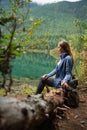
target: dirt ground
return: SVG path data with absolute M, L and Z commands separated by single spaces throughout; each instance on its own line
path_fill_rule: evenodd
M 60 129 L 61 130 L 87 130 L 87 86 L 79 86 L 79 94 L 80 100 L 79 107 L 77 108 L 71 109 L 73 108 L 70 109 L 67 115 L 67 119 L 65 119 L 62 121 L 60 122 L 63 122 L 59 124 L 61 124 Z

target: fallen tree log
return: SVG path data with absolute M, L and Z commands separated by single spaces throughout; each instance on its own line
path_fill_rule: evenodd
M 19 100 L 15 98 L 9 97 L 0 97 L 0 130 L 56 130 L 56 118 L 60 117 L 66 109 L 67 108 L 63 108 L 63 104 L 64 102 L 63 97 L 63 93 L 61 89 L 57 90 L 54 90 L 49 92 L 44 95 L 40 94 L 41 95 L 28 95 L 28 96 L 21 100 Z M 58 130 L 58 126 L 57 129 Z

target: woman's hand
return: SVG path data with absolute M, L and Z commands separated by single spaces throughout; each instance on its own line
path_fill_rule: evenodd
M 47 79 L 47 75 L 43 75 L 41 78 L 43 79 L 41 80 L 46 80 Z
M 61 82 L 61 86 L 64 88 L 68 87 L 68 86 L 67 82 Z

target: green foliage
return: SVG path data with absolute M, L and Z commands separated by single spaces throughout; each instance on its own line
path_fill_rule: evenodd
M 30 13 L 31 17 L 40 18 L 40 16 L 43 20 L 43 22 L 38 30 L 35 31 L 38 32 L 33 35 L 34 38 L 38 37 L 40 39 L 45 36 L 46 42 L 48 45 L 50 49 L 52 49 L 56 47 L 58 42 L 60 38 L 66 39 L 67 37 L 67 35 L 77 34 L 77 31 L 74 24 L 75 19 L 80 18 L 78 19 L 86 20 L 86 10 L 85 6 L 87 5 L 87 2 L 83 1 L 80 1 L 75 3 L 73 2 L 61 2 L 50 4 L 45 5 L 41 6 L 40 5 L 32 6 L 31 7 L 31 11 Z M 42 43 L 41 41 L 40 46 Z
M 25 95 L 29 94 L 27 95 L 31 94 L 30 95 L 35 93 L 36 91 L 36 87 L 33 86 L 32 88 L 29 88 L 29 86 L 25 84 L 25 86 L 24 84 L 25 88 L 21 90 L 21 94 L 27 94 Z M 19 93 L 20 93 L 20 92 L 19 91 Z
M 42 21 L 41 19 L 29 19 L 29 16 L 27 20 L 27 15 L 28 15 L 30 11 L 29 4 L 25 3 L 27 4 L 24 3 L 23 7 L 20 7 L 19 3 L 15 2 L 14 2 L 11 0 L 10 1 L 10 7 L 8 11 L 1 8 L 2 11 L 0 19 L 0 26 L 1 30 L 0 28 L 1 34 L 1 44 L 0 44 L 3 48 L 7 49 L 10 43 L 11 45 L 11 49 L 12 53 L 16 55 L 16 54 L 23 52 L 23 50 L 26 50 L 27 46 L 28 46 L 30 41 L 32 40 L 31 37 L 31 36 L 34 32 L 39 26 Z M 28 25 L 26 29 L 26 18 Z M 26 43 L 24 42 L 25 40 L 26 42 Z
M 0 96 L 6 95 L 5 94 L 5 90 L 4 89 L 0 89 Z
M 79 20 L 75 20 L 75 25 L 77 29 L 77 34 L 70 35 L 72 36 L 68 38 L 72 41 L 73 50 L 75 59 L 76 76 L 77 75 L 79 79 L 79 81 L 80 83 L 87 84 L 87 23 Z
M 31 38 L 31 36 L 34 32 L 39 26 L 42 21 L 41 19 L 37 20 L 38 19 L 29 19 L 29 16 L 27 20 L 27 15 L 28 15 L 30 11 L 29 4 L 30 0 L 29 0 L 28 4 L 26 1 L 17 1 L 9 0 L 9 6 L 8 10 L 7 8 L 0 9 L 1 14 L 0 15 L 0 71 L 2 75 L 2 76 L 7 74 L 9 75 L 11 74 L 12 66 L 10 65 L 13 58 L 14 60 L 15 58 L 15 57 L 22 54 L 23 53 L 27 52 L 27 49 L 31 40 L 34 41 Z M 28 23 L 27 29 L 25 25 L 26 22 L 26 18 Z M 22 5 L 19 3 L 22 2 Z M 4 77 L 5 79 L 5 76 Z
M 41 47 L 43 43 L 44 47 L 47 44 L 49 49 L 52 49 L 56 47 L 59 40 L 59 38 L 65 38 L 66 40 L 67 35 L 76 34 L 76 29 L 74 25 L 74 20 L 79 17 L 79 19 L 82 18 L 85 20 L 86 16 L 86 10 L 85 5 L 86 7 L 87 2 L 83 1 L 80 1 L 75 3 L 73 2 L 62 2 L 50 4 L 44 5 L 43 6 L 37 5 L 33 6 L 33 4 L 29 5 L 26 5 L 26 8 L 21 8 L 21 9 L 19 8 L 18 7 L 16 12 L 20 12 L 19 15 L 17 15 L 19 19 L 18 22 L 22 24 L 20 32 L 18 28 L 18 32 L 16 36 L 16 44 L 19 43 L 22 45 L 22 49 L 22 50 L 25 48 L 26 51 L 26 48 L 28 46 L 28 48 L 32 48 L 33 45 L 35 47 L 33 48 L 42 49 L 42 48 L 44 49 L 46 48 Z M 37 26 L 42 22 L 41 26 L 38 29 Z M 26 10 L 26 9 L 28 10 L 30 11 L 26 13 Z M 23 13 L 21 19 L 21 12 Z M 39 18 L 39 21 L 37 21 L 37 18 Z M 35 29 L 35 28 L 37 28 L 36 32 Z M 27 18 L 26 15 L 23 14 L 27 14 Z M 24 47 L 23 46 L 25 45 L 26 47 Z M 20 37 L 19 35 L 20 33 Z M 26 40 L 26 44 L 25 42 Z

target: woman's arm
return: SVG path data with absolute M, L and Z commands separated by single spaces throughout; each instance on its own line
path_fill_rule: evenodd
M 54 75 L 55 75 L 56 71 L 56 69 L 54 69 L 54 70 L 49 73 L 50 74 L 45 74 L 41 77 L 43 81 L 44 80 L 45 80 L 50 77 Z
M 48 74 L 47 73 L 47 77 L 50 77 L 56 74 L 56 68 Z
M 73 65 L 73 63 L 71 57 L 69 57 L 71 56 L 67 57 L 65 63 L 66 61 L 65 72 L 66 73 L 64 78 L 61 83 L 62 87 L 65 83 L 65 86 L 69 84 L 66 84 L 70 81 L 71 77 L 71 73 Z

